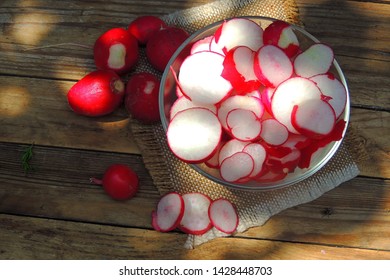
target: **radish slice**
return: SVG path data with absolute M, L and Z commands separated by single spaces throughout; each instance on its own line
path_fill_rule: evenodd
M 256 181 L 263 182 L 263 183 L 268 182 L 276 182 L 284 179 L 287 175 L 287 173 L 280 172 L 276 172 L 269 170 L 267 170 L 259 176 L 255 178 Z
M 265 109 L 268 113 L 272 115 L 271 102 L 273 94 L 275 90 L 275 88 L 267 87 L 266 88 L 265 87 L 261 93 L 261 99 Z
M 252 173 L 248 176 L 252 178 L 259 175 L 263 169 L 265 160 L 267 156 L 267 153 L 263 145 L 262 145 L 258 143 L 250 143 L 244 147 L 243 152 L 245 152 L 249 154 L 252 158 L 254 162 L 254 167 Z
M 205 162 L 206 165 L 211 168 L 219 168 L 219 157 L 220 151 L 223 146 L 225 142 L 226 141 L 221 140 L 216 151 L 212 157 L 206 161 Z
M 271 118 L 262 121 L 262 130 L 260 136 L 267 144 L 278 146 L 276 145 L 281 145 L 287 141 L 289 134 L 289 133 L 286 127 L 275 119 Z
M 197 52 L 206 51 L 210 51 L 210 43 L 213 38 L 213 36 L 208 36 L 204 38 L 197 41 L 192 45 L 190 53 L 193 54 Z
M 314 76 L 309 79 L 314 81 L 324 96 L 323 99 L 329 103 L 335 111 L 336 119 L 338 119 L 343 112 L 345 108 L 347 100 L 347 93 L 345 88 L 343 84 L 330 73 L 324 74 Z
M 179 98 L 173 103 L 173 104 L 170 111 L 170 119 L 174 119 L 172 118 L 179 112 L 188 109 L 197 107 L 209 109 L 211 111 L 215 114 L 217 113 L 217 109 L 215 105 L 209 104 L 198 104 L 194 102 L 193 102 L 184 96 L 183 96 Z
M 219 230 L 225 233 L 230 234 L 234 232 L 237 228 L 239 222 L 239 218 L 235 206 L 231 202 L 223 198 L 219 198 L 221 199 L 214 200 L 210 205 L 208 212 L 209 217 L 214 227 Z
M 175 117 L 170 121 L 167 131 L 168 144 L 173 153 L 179 158 L 188 163 L 198 163 L 206 160 L 211 157 L 216 150 L 220 141 L 222 132 L 222 128 L 216 115 L 209 110 L 204 108 L 192 108 L 177 113 Z
M 244 46 L 248 47 L 254 51 L 258 50 L 263 44 L 263 30 L 258 24 L 251 20 L 243 18 L 234 18 L 224 22 L 216 31 L 213 39 L 210 44 L 210 50 L 223 54 L 225 54 L 230 50 L 238 46 Z
M 208 211 L 212 200 L 207 195 L 200 193 L 187 193 L 182 196 L 184 203 L 184 214 L 179 225 L 179 229 L 186 233 L 196 235 L 200 235 L 205 233 L 212 228 L 212 224 L 208 215 Z
M 179 224 L 184 214 L 184 201 L 181 195 L 175 192 L 170 192 L 172 193 L 168 193 L 161 197 L 157 205 L 157 209 L 152 212 L 152 225 L 155 230 L 162 232 L 167 232 L 172 230 L 176 228 Z
M 265 45 L 260 48 L 255 56 L 254 63 L 254 71 L 257 77 L 264 86 L 269 87 L 277 87 L 281 83 L 291 77 L 293 73 L 293 66 L 291 61 L 284 51 L 277 47 L 272 45 Z
M 260 99 L 261 99 L 261 93 L 259 89 L 255 89 L 257 90 L 254 90 L 246 94 L 246 96 L 253 97 Z
M 271 107 L 273 115 L 277 120 L 287 127 L 290 132 L 299 134 L 297 130 L 294 127 L 291 122 L 291 116 L 294 106 L 307 102 L 309 100 L 314 99 L 321 100 L 321 93 L 319 89 L 314 82 L 308 79 L 300 77 L 294 77 L 287 80 L 278 86 L 275 91 L 272 98 Z
M 261 118 L 264 112 L 264 107 L 260 99 L 253 97 L 241 95 L 235 95 L 228 98 L 221 103 L 219 108 L 217 114 L 222 126 L 227 130 L 229 130 L 226 121 L 227 116 L 229 112 L 235 109 L 244 109 L 252 111 L 256 114 L 257 118 Z
M 273 155 L 269 155 L 265 163 L 268 169 L 269 170 L 276 173 L 288 173 L 293 172 L 298 165 L 300 160 L 301 154 L 299 150 L 295 148 L 291 148 L 289 153 L 286 155 L 281 157 Z
M 203 104 L 215 104 L 226 98 L 232 90 L 232 84 L 221 76 L 224 67 L 223 66 L 224 56 L 221 55 L 214 52 L 203 51 L 203 52 L 194 53 L 186 58 L 181 65 L 178 78 L 180 86 L 184 94 L 190 99 L 195 102 Z
M 252 172 L 254 168 L 254 161 L 252 157 L 248 153 L 244 152 L 237 152 L 231 156 L 224 159 L 220 166 L 220 174 L 223 180 L 230 182 L 237 182 L 242 179 L 247 178 Z
M 333 108 L 327 102 L 320 99 L 314 99 L 294 106 L 292 113 L 292 124 L 297 131 L 306 136 L 310 138 L 318 139 L 326 136 L 331 133 L 335 125 L 336 121 L 335 114 Z
M 228 113 L 226 122 L 229 129 L 233 137 L 239 140 L 244 141 L 253 141 L 259 137 L 262 129 L 261 123 L 258 119 L 253 111 L 242 109 L 234 109 Z
M 294 61 L 294 67 L 295 73 L 299 76 L 308 78 L 316 75 L 323 74 L 328 72 L 333 62 L 334 58 L 334 54 L 332 49 L 328 46 L 321 43 L 317 43 L 312 45 L 307 49 L 301 53 L 297 55 Z
M 243 150 L 248 143 L 249 142 L 244 142 L 233 138 L 225 143 L 221 148 L 219 154 L 219 164 L 221 164 L 223 160 L 224 160 L 228 157 L 229 157 L 238 152 L 244 151 Z

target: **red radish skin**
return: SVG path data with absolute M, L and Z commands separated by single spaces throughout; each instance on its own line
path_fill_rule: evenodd
M 236 207 L 228 200 L 223 198 L 220 198 L 213 201 L 210 205 L 208 212 L 209 217 L 212 224 L 215 228 L 227 234 L 231 234 L 235 232 L 238 226 L 239 222 L 239 218 Z
M 324 74 L 328 72 L 333 62 L 334 58 L 334 54 L 332 48 L 322 43 L 317 43 L 312 45 L 307 49 L 301 53 L 297 55 L 294 61 L 294 70 L 296 75 L 307 78 L 315 76 L 315 75 Z
M 220 174 L 222 179 L 228 182 L 238 182 L 249 177 L 252 173 L 254 169 L 254 161 L 252 157 L 248 153 L 244 152 L 238 152 L 224 159 L 221 164 L 220 169 Z
M 107 115 L 111 113 L 121 105 L 125 94 L 125 86 L 122 80 L 115 72 L 106 70 L 97 70 L 88 74 L 71 87 L 67 95 L 68 102 L 72 110 L 76 113 L 84 116 L 97 117 Z
M 176 27 L 168 27 L 168 28 L 160 30 L 152 34 L 148 41 L 146 45 L 146 55 L 148 60 L 153 67 L 158 71 L 163 72 L 170 59 L 179 46 L 189 37 L 189 34 L 183 29 Z
M 131 75 L 129 80 L 126 86 L 125 101 L 125 106 L 127 110 L 132 117 L 145 124 L 155 123 L 160 121 L 159 106 L 158 100 L 160 81 L 156 76 L 150 73 L 145 72 L 142 72 Z
M 140 45 L 146 45 L 146 44 L 153 33 L 158 31 L 167 27 L 167 24 L 161 19 L 155 16 L 150 15 L 146 15 L 144 16 L 140 16 L 138 17 L 130 23 L 128 27 L 128 31 L 137 39 Z
M 262 90 L 261 95 L 261 100 L 263 104 L 266 111 L 271 115 L 272 115 L 271 102 L 273 94 L 276 88 L 266 87 Z
M 162 232 L 168 232 L 173 230 L 178 227 L 184 215 L 184 211 L 185 207 L 183 198 L 179 193 L 175 192 L 171 192 L 162 196 L 159 201 L 155 210 L 152 211 L 152 225 L 155 230 Z
M 204 234 L 212 228 L 212 224 L 208 215 L 208 210 L 212 201 L 211 198 L 204 194 L 195 192 L 193 193 L 187 193 L 182 195 L 184 202 L 184 214 L 178 227 L 182 231 L 188 234 L 199 235 Z
M 122 164 L 114 164 L 107 168 L 104 174 L 102 179 L 90 178 L 92 183 L 99 184 L 103 186 L 105 192 L 112 198 L 116 200 L 126 200 L 131 198 L 135 196 L 139 188 L 139 181 L 138 176 L 131 168 L 126 165 Z
M 114 28 L 107 31 L 97 39 L 94 45 L 94 60 L 95 64 L 98 69 L 114 71 L 119 74 L 123 74 L 129 72 L 134 67 L 138 60 L 139 56 L 139 48 L 137 39 L 131 35 L 128 31 L 122 28 Z
M 292 26 L 286 22 L 278 20 L 272 23 L 264 29 L 263 36 L 263 40 L 264 44 L 269 44 L 274 45 L 280 48 L 291 58 L 295 56 L 299 50 L 299 43 L 298 39 L 293 30 Z

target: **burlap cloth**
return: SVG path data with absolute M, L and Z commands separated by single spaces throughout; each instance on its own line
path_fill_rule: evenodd
M 290 187 L 272 191 L 249 192 L 229 189 L 211 181 L 199 174 L 189 166 L 181 162 L 170 152 L 166 142 L 165 132 L 160 124 L 152 125 L 143 125 L 134 120 L 130 120 L 130 127 L 133 136 L 142 154 L 144 163 L 150 174 L 156 186 L 161 194 L 172 191 L 176 191 L 180 193 L 197 192 L 205 193 L 213 199 L 224 197 L 232 201 L 237 207 L 240 221 L 236 232 L 242 232 L 251 227 L 261 226 L 272 216 L 288 208 L 311 201 L 344 182 L 353 178 L 358 175 L 359 171 L 356 161 L 349 152 L 352 140 L 350 129 L 335 156 L 319 172 L 305 180 Z M 266 16 L 276 18 L 300 25 L 297 6 L 293 0 L 224 0 L 189 9 L 176 12 L 162 17 L 167 23 L 183 27 L 189 32 L 193 32 L 213 22 L 234 16 L 251 15 Z M 200 236 L 189 235 L 185 244 L 182 244 L 187 248 L 192 248 L 217 237 L 227 236 L 214 228 L 205 234 Z M 148 71 L 156 73 L 148 64 L 141 61 L 137 71 Z

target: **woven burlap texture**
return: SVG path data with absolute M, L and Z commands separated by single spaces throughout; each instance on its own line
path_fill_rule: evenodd
M 170 151 L 167 144 L 164 130 L 161 124 L 151 125 L 143 125 L 132 119 L 130 125 L 134 139 L 137 143 L 142 154 L 144 163 L 161 195 L 171 191 L 176 191 L 180 193 L 199 192 L 209 195 L 213 199 L 223 197 L 232 201 L 237 207 L 240 221 L 236 232 L 242 232 L 252 227 L 263 225 L 269 218 L 285 209 L 314 200 L 326 192 L 358 175 L 359 171 L 357 166 L 349 153 L 347 143 L 342 143 L 337 153 L 319 172 L 305 180 L 290 187 L 274 191 L 258 192 L 233 190 L 220 185 L 208 179 L 196 172 L 193 168 L 177 159 Z M 254 15 L 272 17 L 287 21 L 291 23 L 299 24 L 298 11 L 294 1 L 288 0 L 262 0 L 252 1 L 227 0 L 215 2 L 198 7 L 176 12 L 162 18 L 168 23 L 182 27 L 191 33 L 213 22 L 227 18 L 246 15 Z M 190 249 L 215 238 L 227 235 L 214 228 L 205 234 L 199 236 L 189 235 L 184 246 Z M 148 64 L 140 62 L 137 71 L 147 71 L 156 73 Z

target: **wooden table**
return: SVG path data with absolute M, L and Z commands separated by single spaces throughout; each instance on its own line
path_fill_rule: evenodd
M 336 57 L 348 79 L 352 104 L 351 120 L 371 157 L 362 167 L 360 176 L 325 194 L 315 201 L 286 210 L 270 219 L 264 226 L 252 229 L 229 238 L 219 238 L 191 250 L 182 248 L 187 236 L 180 232 L 160 233 L 152 230 L 150 214 L 159 198 L 159 194 L 144 166 L 138 149 L 129 133 L 127 113 L 122 109 L 107 117 L 93 119 L 76 116 L 69 108 L 66 101 L 67 90 L 81 77 L 95 69 L 91 49 L 69 44 L 47 47 L 66 42 L 91 46 L 102 31 L 115 26 L 125 26 L 137 16 L 147 14 L 162 15 L 208 2 L 212 0 L 140 1 L 70 1 L 37 0 L 25 1 L 2 0 L 0 7 L 0 259 L 390 259 L 390 163 L 389 159 L 390 87 L 390 1 L 357 1 L 297 0 L 302 21 L 309 32 L 335 49 Z M 126 202 L 113 201 L 105 195 L 100 187 L 89 184 L 89 176 L 100 176 L 108 165 L 117 162 L 127 163 L 140 174 L 140 190 L 135 198 Z M 31 164 L 35 169 L 25 174 L 21 165 L 22 153 L 34 142 Z M 323 215 L 327 208 L 331 215 Z

